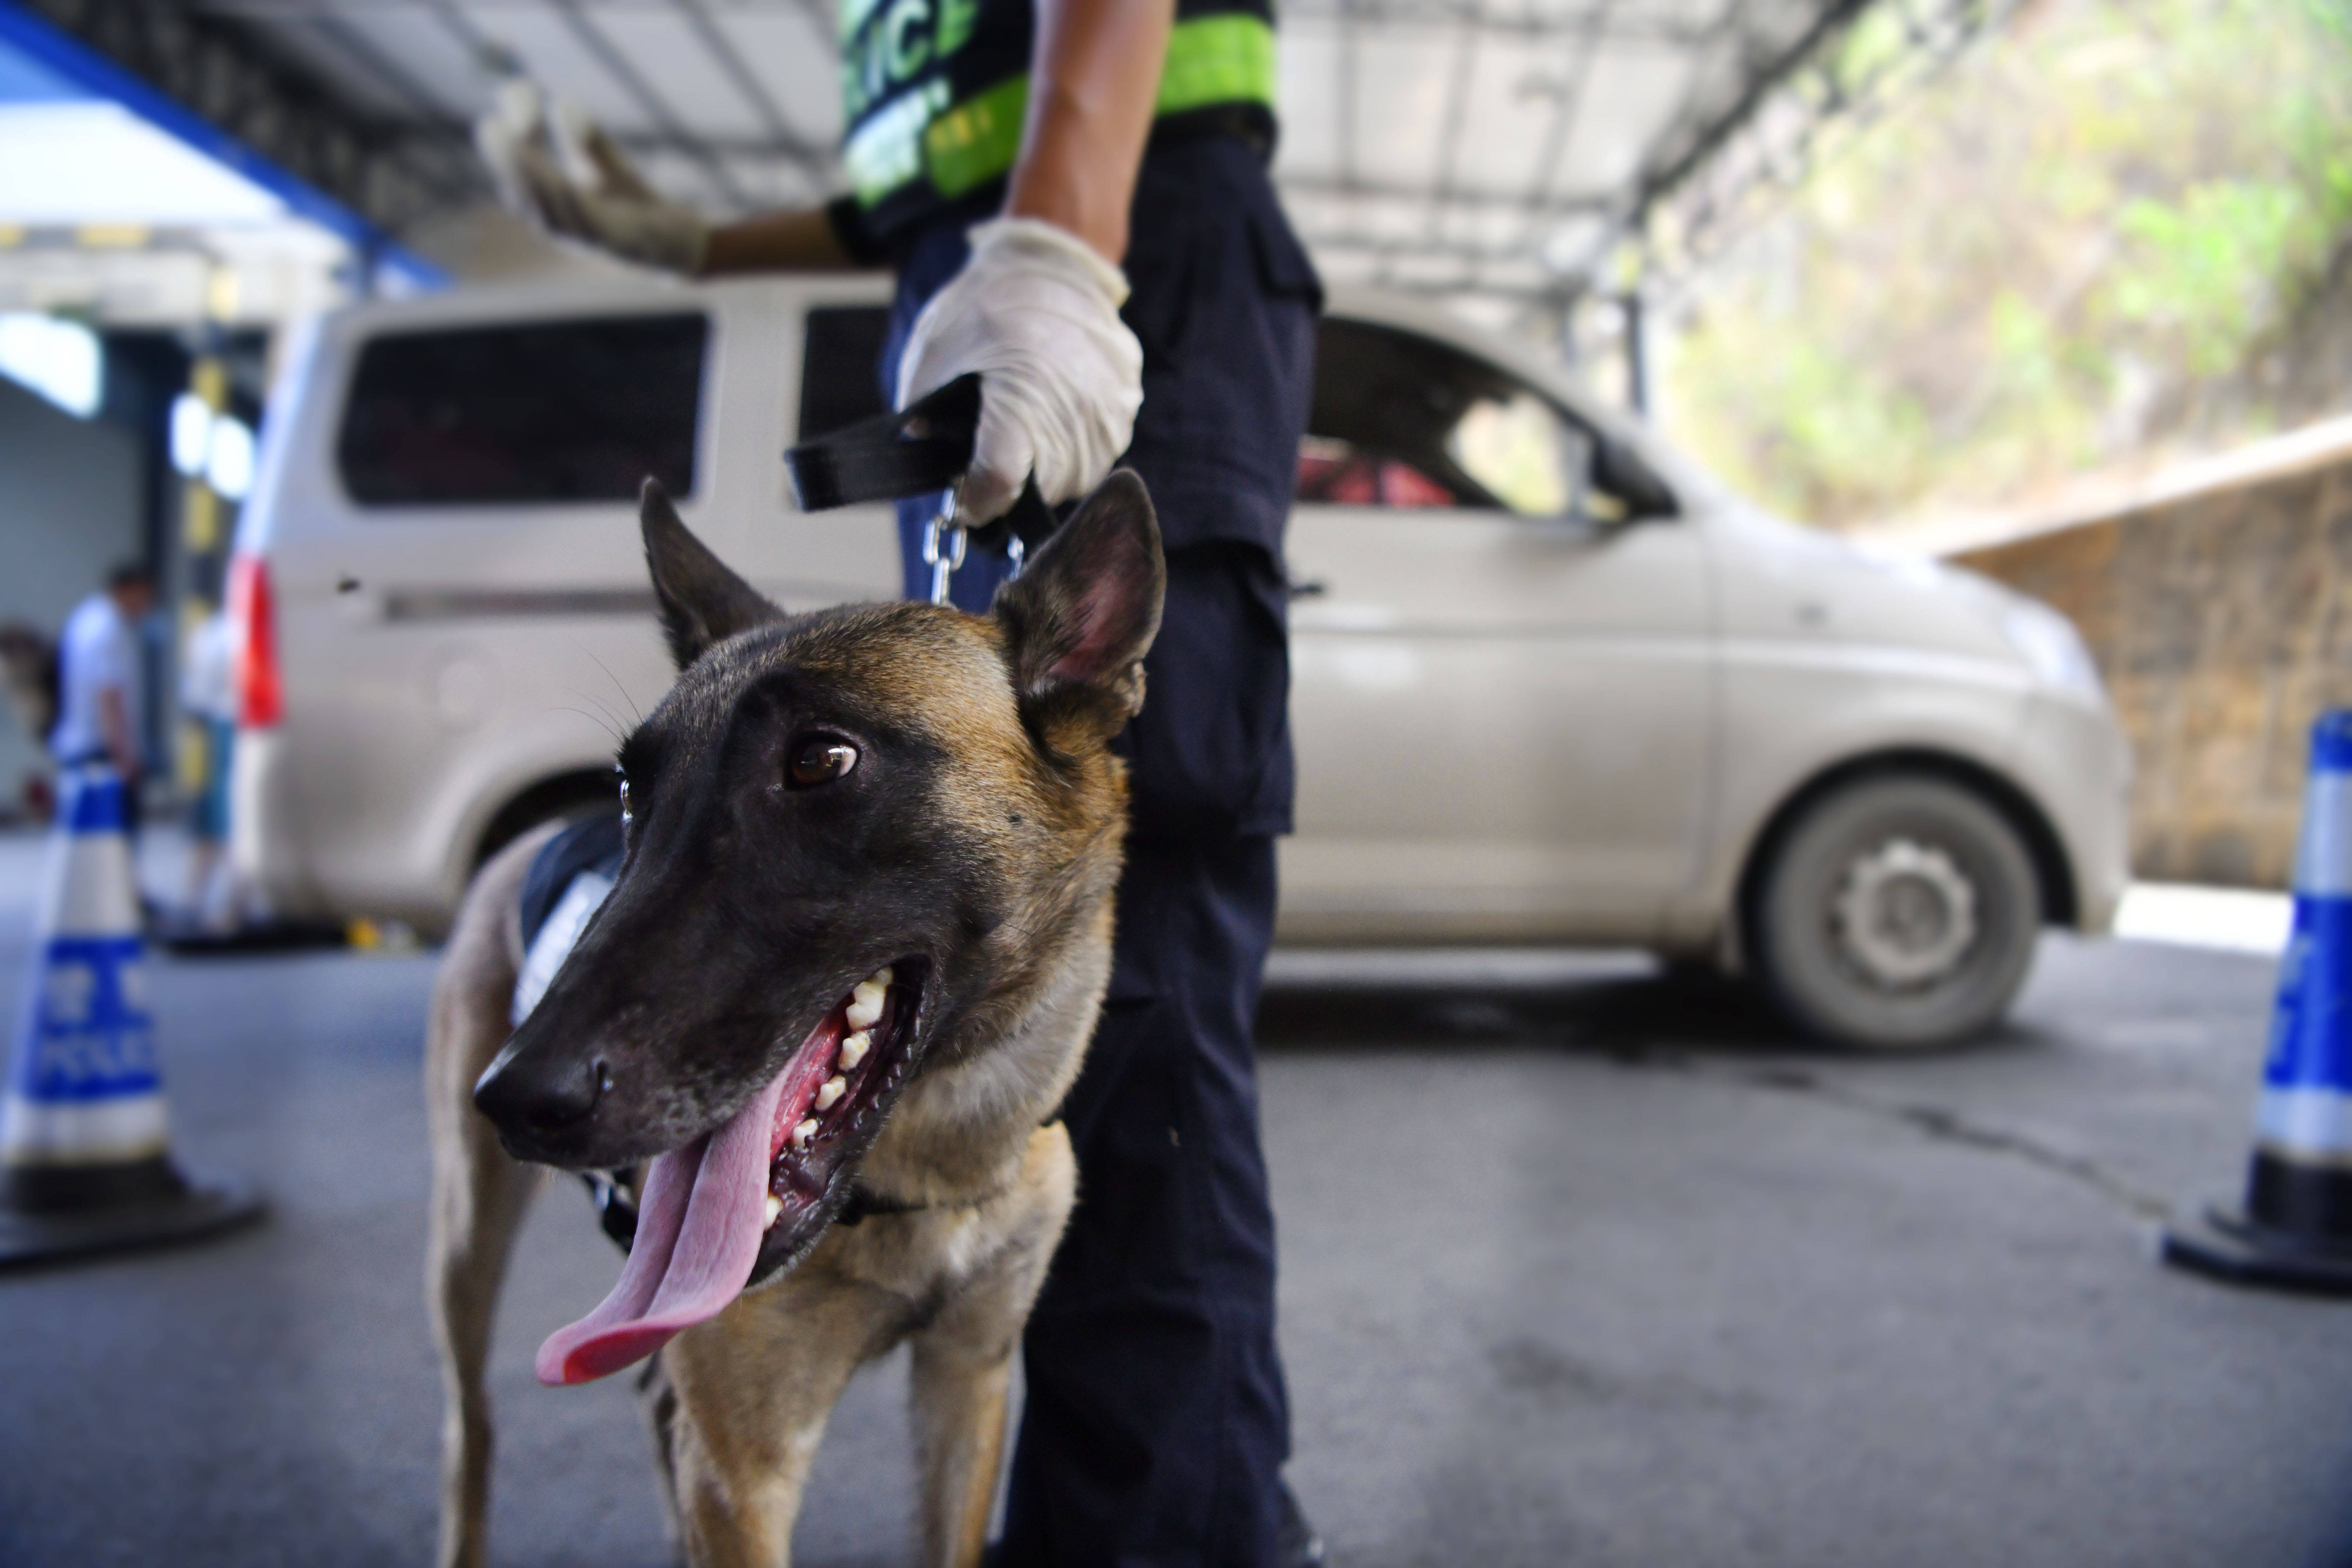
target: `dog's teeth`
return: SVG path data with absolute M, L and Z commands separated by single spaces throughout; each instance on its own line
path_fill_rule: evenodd
M 837 1075 L 824 1082 L 815 1098 L 815 1107 L 819 1111 L 828 1110 L 838 1101 L 846 1089 L 845 1077 Z
M 887 988 L 894 980 L 893 967 L 886 965 L 876 972 L 871 978 L 871 983 Z
M 771 1193 L 765 1200 L 765 1224 L 772 1227 L 782 1213 L 783 1207 L 782 1200 Z
M 819 1128 L 819 1123 L 814 1118 L 803 1120 L 794 1129 L 791 1137 L 792 1145 L 797 1150 L 806 1150 Z
M 846 1010 L 845 1020 L 851 1030 L 866 1029 L 878 1020 L 882 1011 L 885 986 L 870 979 L 858 984 L 853 990 L 851 1002 Z
M 855 1069 L 864 1058 L 871 1046 L 871 1034 L 860 1031 L 848 1036 L 841 1042 L 839 1053 L 839 1065 L 845 1071 Z

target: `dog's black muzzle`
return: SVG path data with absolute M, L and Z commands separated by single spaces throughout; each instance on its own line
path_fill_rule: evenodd
M 604 1059 L 553 1051 L 532 1051 L 520 1037 L 505 1047 L 476 1083 L 473 1098 L 477 1108 L 493 1125 L 506 1152 L 520 1161 L 556 1165 L 578 1164 L 586 1147 L 598 1107 L 613 1086 L 613 1073 Z

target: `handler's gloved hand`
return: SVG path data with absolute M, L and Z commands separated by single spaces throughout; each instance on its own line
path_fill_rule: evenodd
M 551 235 L 582 243 L 627 260 L 688 276 L 702 270 L 710 227 L 696 212 L 658 195 L 601 128 L 570 102 L 547 98 L 529 80 L 511 80 L 500 86 L 496 105 L 475 127 L 475 142 L 506 205 Z
M 1141 345 L 1117 313 L 1129 292 L 1123 272 L 1070 233 L 1039 219 L 994 219 L 971 229 L 970 260 L 919 313 L 899 363 L 897 388 L 900 408 L 969 372 L 982 374 L 982 400 L 972 460 L 959 493 L 957 524 L 976 528 L 1007 510 L 1032 473 L 1047 504 L 1078 498 L 1100 481 L 1129 444 L 1141 399 Z

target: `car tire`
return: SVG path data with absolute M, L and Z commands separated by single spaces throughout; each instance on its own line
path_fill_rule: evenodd
M 2042 918 L 2041 889 L 2032 858 L 2011 820 L 1980 795 L 1950 780 L 1916 774 L 1882 774 L 1845 784 L 1809 805 L 1773 842 L 1754 889 L 1748 932 L 1760 977 L 1780 1008 L 1807 1033 L 1849 1047 L 1891 1053 L 1930 1049 L 1979 1036 L 2001 1017 L 2030 968 Z

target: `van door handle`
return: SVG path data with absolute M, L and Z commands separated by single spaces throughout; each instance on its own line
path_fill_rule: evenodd
M 1286 584 L 1286 595 L 1289 600 L 1295 600 L 1324 596 L 1328 591 L 1328 584 L 1322 580 L 1292 581 Z

